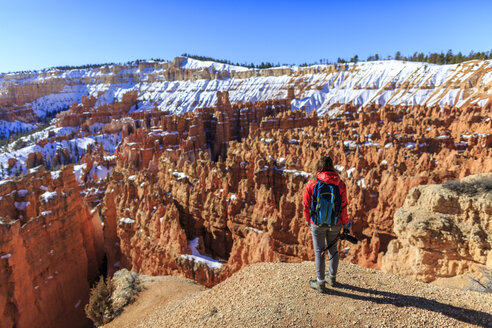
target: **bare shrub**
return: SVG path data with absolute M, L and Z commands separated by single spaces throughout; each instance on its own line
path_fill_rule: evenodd
M 461 194 L 465 194 L 469 196 L 473 196 L 480 193 L 484 193 L 488 192 L 492 190 L 492 177 L 488 177 L 480 180 L 470 181 L 449 181 L 443 184 L 443 187 L 456 193 Z
M 85 307 L 85 312 L 87 317 L 98 327 L 110 322 L 113 318 L 112 301 L 111 297 L 114 288 L 110 278 L 105 280 L 103 276 L 100 276 L 100 279 L 90 291 L 89 302 Z

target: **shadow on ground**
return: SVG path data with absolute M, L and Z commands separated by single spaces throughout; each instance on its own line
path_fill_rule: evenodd
M 424 309 L 430 311 L 436 312 L 466 323 L 484 327 L 492 327 L 492 315 L 485 312 L 463 308 L 427 299 L 422 297 L 399 294 L 395 293 L 363 288 L 346 284 L 339 283 L 336 289 L 328 289 L 327 294 L 350 298 L 358 300 L 368 301 L 380 304 L 390 304 L 399 307 L 412 307 Z M 368 296 L 349 293 L 340 290 L 342 289 L 349 290 L 360 293 L 368 294 Z

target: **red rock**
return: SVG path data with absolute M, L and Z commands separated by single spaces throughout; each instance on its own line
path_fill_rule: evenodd
M 482 147 L 483 143 L 471 142 L 465 147 L 456 143 L 468 130 L 482 131 L 487 122 L 478 119 L 466 124 L 456 125 L 456 121 L 472 112 L 483 117 L 485 113 L 474 106 L 466 109 L 417 107 L 414 111 L 404 107 L 371 107 L 358 113 L 355 107 L 345 105 L 343 117 L 332 119 L 302 116 L 300 112 L 280 111 L 264 117 L 276 107 L 268 103 L 228 105 L 227 94 L 221 94 L 218 109 L 202 109 L 194 113 L 161 117 L 157 127 L 142 127 L 129 134 L 119 149 L 116 174 L 110 181 L 104 205 L 110 219 L 107 223 L 108 235 L 107 251 L 112 253 L 110 266 L 119 261 L 120 265 L 148 274 L 176 274 L 196 279 L 206 285 L 215 284 L 249 263 L 260 261 L 298 261 L 312 258 L 311 236 L 302 219 L 302 194 L 307 175 L 301 172 L 312 172 L 320 153 L 331 154 L 336 164 L 344 167 L 342 175 L 347 184 L 350 202 L 349 213 L 354 222 L 354 231 L 361 242 L 350 248 L 344 258 L 368 267 L 380 268 L 389 242 L 396 237 L 393 231 L 393 214 L 402 205 L 409 189 L 422 184 L 438 183 L 464 175 L 479 172 L 492 168 L 490 147 Z M 225 263 L 219 271 L 180 256 L 190 252 L 184 239 L 169 238 L 169 243 L 159 238 L 159 250 L 153 247 L 159 234 L 152 207 L 162 203 L 163 224 L 177 236 L 185 236 L 188 241 L 197 237 L 203 240 L 203 251 L 206 255 L 220 259 Z M 135 220 L 134 224 L 117 224 L 125 216 Z M 146 155 L 153 142 L 160 145 Z M 213 140 L 214 149 L 210 153 L 207 145 Z M 212 132 L 208 137 L 201 132 L 207 129 Z M 456 120 L 443 120 L 450 115 L 454 115 Z M 159 131 L 167 131 L 166 136 L 159 136 Z M 127 181 L 129 176 L 135 176 L 134 180 Z M 389 121 L 381 123 L 380 117 Z M 416 122 L 424 122 L 423 128 Z M 214 157 L 220 161 L 211 162 Z
M 81 197 L 71 166 L 64 169 L 57 180 L 53 181 L 50 174 L 40 167 L 24 177 L 0 185 L 0 207 L 3 213 L 0 225 L 0 268 L 0 304 L 3 310 L 0 316 L 1 325 L 21 327 L 46 326 L 55 327 L 89 327 L 90 323 L 82 310 L 88 299 L 89 285 L 99 274 L 99 268 L 102 263 L 102 228 L 97 213 L 91 214 L 87 206 Z M 48 191 L 53 194 L 44 194 Z

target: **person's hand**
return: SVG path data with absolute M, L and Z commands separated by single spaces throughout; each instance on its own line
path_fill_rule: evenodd
M 348 232 L 352 235 L 353 235 L 352 226 L 351 222 L 347 222 L 349 223 L 344 224 L 343 229 L 344 227 L 344 231 L 347 230 L 348 230 Z

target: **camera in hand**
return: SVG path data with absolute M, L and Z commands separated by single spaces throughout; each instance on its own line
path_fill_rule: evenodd
M 356 244 L 358 242 L 357 238 L 351 235 L 350 235 L 348 230 L 344 229 L 342 234 L 340 235 L 340 239 L 342 240 L 346 240 L 353 244 Z

